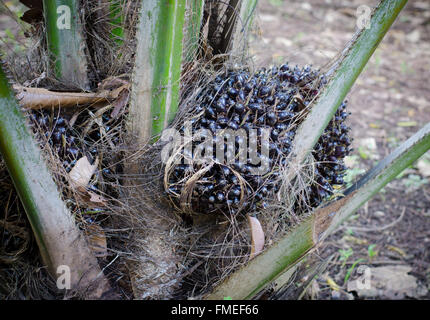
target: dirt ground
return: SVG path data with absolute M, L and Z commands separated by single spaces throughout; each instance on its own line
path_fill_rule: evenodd
M 326 241 L 314 256 L 311 261 L 329 261 L 327 268 L 317 274 L 316 280 L 309 284 L 305 297 L 317 299 L 370 299 L 409 298 L 430 299 L 430 279 L 430 153 L 428 152 L 423 158 L 383 189 L 381 193 L 367 203 Z M 430 120 L 430 94 L 429 87 L 430 53 L 430 3 L 423 1 L 411 1 L 400 15 L 380 45 L 347 97 L 351 114 L 349 120 L 354 139 L 352 156 L 348 158 L 349 179 L 355 179 L 389 153 L 398 145 Z M 260 0 L 258 8 L 258 22 L 259 30 L 254 37 L 251 47 L 256 66 L 266 66 L 287 61 L 291 64 L 323 66 L 340 51 L 356 30 L 357 8 L 361 5 L 374 6 L 377 1 L 362 0 L 348 1 L 304 1 Z M 359 265 L 369 267 L 370 282 L 375 290 L 354 290 L 354 282 L 358 279 L 364 284 L 365 268 Z M 308 279 L 295 278 L 298 284 Z

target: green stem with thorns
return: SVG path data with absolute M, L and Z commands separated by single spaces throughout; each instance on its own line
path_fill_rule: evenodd
M 110 37 L 115 40 L 116 44 L 119 46 L 123 45 L 124 39 L 124 30 L 122 26 L 123 23 L 122 8 L 125 4 L 125 0 L 111 0 L 109 9 L 110 13 L 110 23 L 112 28 L 111 31 Z
M 129 116 L 127 122 L 128 132 L 134 146 L 141 147 L 147 143 L 154 141 L 175 116 L 178 108 L 179 100 L 180 79 L 182 66 L 184 25 L 185 16 L 186 0 L 146 0 L 141 2 L 140 15 L 136 38 L 137 42 L 129 108 Z M 149 228 L 145 235 L 146 246 L 145 251 L 149 258 L 142 261 L 128 261 L 133 292 L 136 299 L 151 298 L 164 298 L 173 292 L 177 276 L 177 253 L 171 246 L 171 231 L 166 223 L 155 230 Z M 129 179 L 126 183 L 132 186 L 128 191 L 127 197 L 139 201 L 138 192 L 141 186 L 134 185 L 134 181 Z M 125 163 L 125 171 L 131 174 L 137 174 L 141 168 L 139 163 L 131 161 Z M 152 216 L 154 222 L 159 220 L 157 211 L 149 211 L 144 213 Z M 152 275 L 161 273 L 163 277 L 141 277 L 136 275 Z

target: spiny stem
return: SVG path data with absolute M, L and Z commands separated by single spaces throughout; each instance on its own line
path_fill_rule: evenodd
M 148 142 L 152 136 L 158 135 L 170 122 L 175 117 L 178 106 L 179 96 L 179 84 L 182 62 L 183 32 L 185 9 L 185 0 L 147 0 L 142 3 L 138 28 L 136 57 L 131 94 L 131 102 L 129 110 L 129 130 L 141 144 Z

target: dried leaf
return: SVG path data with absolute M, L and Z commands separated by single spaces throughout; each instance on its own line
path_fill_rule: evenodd
M 27 23 L 32 24 L 42 21 L 43 17 L 43 13 L 42 10 L 38 9 L 29 9 L 22 15 L 21 20 Z
M 367 138 L 361 139 L 359 144 L 358 151 L 361 158 L 365 159 L 369 159 L 377 160 L 379 157 L 377 150 L 377 144 L 375 138 L 369 137 L 371 138 Z
M 85 207 L 90 208 L 99 208 L 106 207 L 108 202 L 107 199 L 102 196 L 95 193 L 82 186 L 81 186 L 76 189 L 80 192 L 76 195 L 78 197 L 79 201 L 82 205 L 85 204 Z
M 277 37 L 276 39 L 275 37 L 275 43 L 283 45 L 286 47 L 291 47 L 293 45 L 293 41 L 292 41 L 289 39 L 281 37 Z
M 364 138 L 360 140 L 360 146 L 367 148 L 367 149 L 372 151 L 377 150 L 377 146 L 376 141 L 374 138 L 370 137 L 371 138 Z
M 409 33 L 406 37 L 407 40 L 414 43 L 419 41 L 421 36 L 420 31 L 419 29 L 415 29 L 415 30 Z
M 89 245 L 90 248 L 93 252 L 96 257 L 106 257 L 107 255 L 107 242 L 105 233 L 103 229 L 103 228 L 96 224 L 93 224 L 86 226 L 85 231 Z
M 129 85 L 128 81 L 125 80 L 120 77 L 118 77 L 112 76 L 114 77 L 109 77 L 105 79 L 100 83 L 98 85 L 98 90 L 107 90 L 111 91 L 115 89 L 121 88 L 121 89 L 125 87 L 129 87 Z
M 388 245 L 387 248 L 392 251 L 397 253 L 403 257 L 406 257 L 407 256 L 406 252 L 402 249 L 398 247 L 390 245 Z
M 353 156 L 348 156 L 344 158 L 344 162 L 347 167 L 349 168 L 353 168 L 357 165 L 358 159 L 359 158 L 355 155 L 351 155 Z
M 43 9 L 43 1 L 41 0 L 20 0 L 20 2 L 29 8 L 37 8 L 41 10 Z
M 69 174 L 70 179 L 70 183 L 73 187 L 77 188 L 82 187 L 86 187 L 88 184 L 92 176 L 96 170 L 98 165 L 98 158 L 92 166 L 87 158 L 88 157 L 84 156 L 77 161 L 75 165 L 72 169 Z
M 258 219 L 254 217 L 248 216 L 248 221 L 250 226 L 251 234 L 251 250 L 250 259 L 251 259 L 258 255 L 263 250 L 265 241 L 265 237 L 264 232 L 260 223 Z

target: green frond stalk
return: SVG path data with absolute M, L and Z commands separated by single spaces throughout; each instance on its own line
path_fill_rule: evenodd
M 285 237 L 254 259 L 250 263 L 233 274 L 223 283 L 214 290 L 206 299 L 222 299 L 227 296 L 237 299 L 249 299 L 262 290 L 273 281 L 296 265 L 301 259 L 334 230 L 348 217 L 386 185 L 427 151 L 430 147 L 430 122 L 400 146 L 393 153 L 383 160 L 354 185 L 345 192 L 345 197 L 315 210 L 310 217 L 301 223 Z
M 80 21 L 79 10 L 79 0 L 44 0 L 43 3 L 48 49 L 52 63 L 52 72 L 56 78 L 63 82 L 79 89 L 85 90 L 89 90 L 89 82 L 87 72 L 87 63 L 85 51 L 86 46 L 83 34 L 82 22 Z
M 169 123 L 175 117 L 178 106 L 180 81 L 182 62 L 183 33 L 186 0 L 146 0 L 141 3 L 140 18 L 137 34 L 137 45 L 135 63 L 132 82 L 131 101 L 129 111 L 129 130 L 139 143 L 144 143 L 149 141 L 151 137 L 159 134 Z
M 256 8 L 258 0 L 230 0 L 223 2 L 207 2 L 207 10 L 209 13 L 209 21 L 208 32 L 209 42 L 213 49 L 213 53 L 216 55 L 221 54 L 219 55 L 229 54 L 229 59 L 235 60 L 239 59 L 238 63 L 242 63 L 241 59 L 246 58 L 248 46 L 248 37 L 253 18 Z M 225 11 L 222 18 L 218 16 L 222 11 L 225 6 Z M 216 38 L 221 38 L 214 43 L 210 40 Z M 220 30 L 220 25 L 222 19 L 222 30 Z M 219 31 L 222 34 L 218 35 Z
M 107 290 L 108 284 L 100 270 L 97 261 L 90 251 L 83 236 L 76 226 L 73 218 L 61 199 L 55 183 L 52 178 L 44 161 L 40 150 L 33 140 L 19 106 L 16 101 L 14 94 L 0 66 L 0 151 L 21 201 L 24 207 L 34 233 L 43 261 L 48 267 L 50 272 L 54 277 L 58 276 L 57 271 L 59 266 L 67 266 L 70 270 L 70 280 L 71 288 L 84 291 L 90 298 L 98 298 Z

